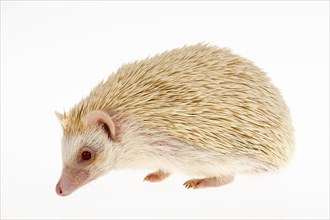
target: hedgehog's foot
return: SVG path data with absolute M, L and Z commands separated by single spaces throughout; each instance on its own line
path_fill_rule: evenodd
M 194 188 L 194 189 L 210 187 L 218 187 L 229 183 L 233 181 L 234 177 L 235 176 L 222 176 L 220 177 L 212 177 L 200 179 L 193 179 L 186 181 L 183 185 L 187 188 Z
M 158 170 L 154 172 L 147 175 L 144 179 L 144 181 L 155 182 L 159 182 L 167 178 L 170 174 L 170 173 L 160 170 Z

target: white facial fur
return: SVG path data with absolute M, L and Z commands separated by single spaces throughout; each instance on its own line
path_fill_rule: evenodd
M 98 153 L 97 157 L 106 158 L 110 155 L 110 151 L 111 151 L 113 147 L 113 143 L 108 137 L 106 133 L 99 127 L 95 125 L 95 128 L 85 133 L 75 135 L 68 138 L 62 138 L 62 155 L 63 165 L 69 165 L 74 166 L 74 163 L 76 163 L 77 155 L 81 148 L 85 147 L 89 147 L 100 153 Z M 106 168 L 104 163 L 101 168 Z

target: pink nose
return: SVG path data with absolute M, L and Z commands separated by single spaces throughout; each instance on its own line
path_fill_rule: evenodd
M 61 196 L 65 196 L 65 194 L 63 192 L 59 183 L 57 183 L 56 188 L 56 193 Z

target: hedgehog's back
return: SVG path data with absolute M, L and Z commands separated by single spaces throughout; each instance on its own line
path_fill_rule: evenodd
M 277 167 L 284 165 L 291 156 L 293 149 L 293 130 L 288 109 L 278 90 L 271 83 L 267 76 L 250 62 L 232 53 L 228 50 L 199 44 L 169 51 L 148 59 L 124 65 L 104 83 L 97 86 L 86 99 L 73 109 L 72 114 L 82 114 L 86 111 L 97 109 L 105 110 L 122 119 L 128 117 L 133 119 L 141 125 L 156 129 L 174 137 L 179 140 L 209 151 L 216 151 L 222 154 L 241 155 L 263 161 Z

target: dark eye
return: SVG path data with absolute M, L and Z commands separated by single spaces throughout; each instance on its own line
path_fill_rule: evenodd
M 91 152 L 87 151 L 83 151 L 81 155 L 82 160 L 83 160 L 87 161 L 91 159 L 92 155 L 91 156 Z

